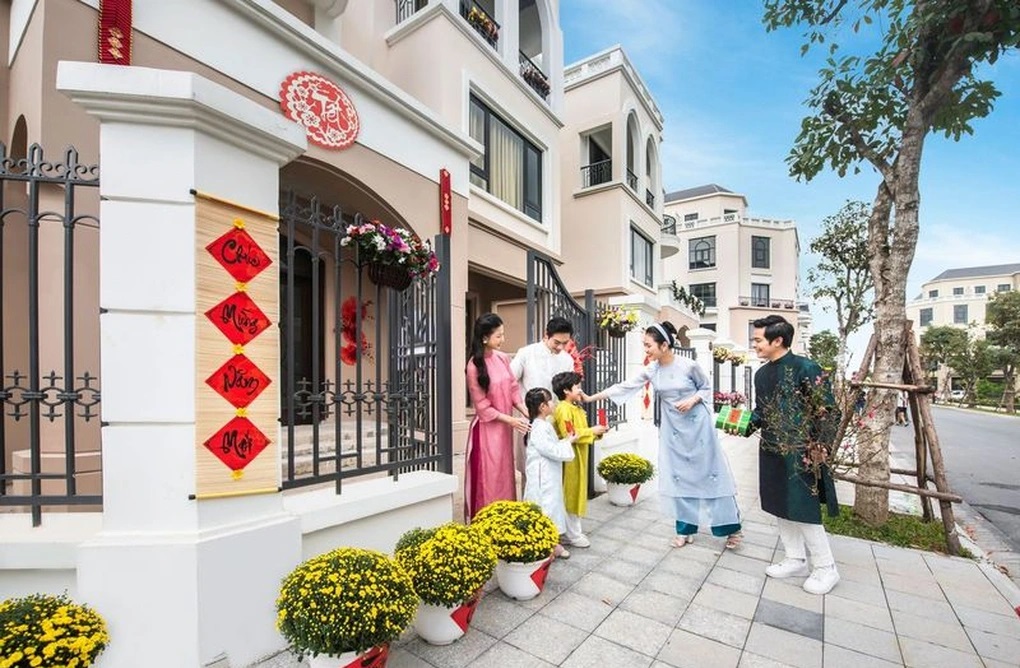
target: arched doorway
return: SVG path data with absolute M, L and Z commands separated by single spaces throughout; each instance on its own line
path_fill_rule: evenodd
M 283 485 L 291 488 L 335 480 L 338 489 L 343 478 L 384 473 L 395 477 L 399 472 L 423 468 L 449 470 L 450 389 L 449 362 L 448 329 L 439 325 L 449 321 L 449 271 L 443 262 L 438 274 L 414 281 L 403 291 L 372 280 L 348 238 L 348 227 L 376 220 L 391 228 L 412 228 L 384 199 L 353 176 L 318 161 L 303 158 L 281 169 L 280 234 L 281 421 L 283 428 Z M 428 241 L 438 245 L 439 254 L 447 252 L 444 238 Z

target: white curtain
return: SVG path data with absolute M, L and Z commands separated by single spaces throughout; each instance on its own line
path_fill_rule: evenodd
M 523 210 L 523 140 L 495 117 L 491 115 L 490 120 L 491 137 L 490 152 L 490 193 L 519 210 Z

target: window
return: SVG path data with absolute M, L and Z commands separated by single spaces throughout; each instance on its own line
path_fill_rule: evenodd
M 757 307 L 769 307 L 770 291 L 770 286 L 767 284 L 751 283 L 751 305 Z
M 715 236 L 708 236 L 691 239 L 689 250 L 689 269 L 702 269 L 715 267 L 716 263 L 716 257 L 715 253 L 716 245 L 716 240 Z
M 967 324 L 968 320 L 968 306 L 964 304 L 962 305 L 955 305 L 953 311 L 954 324 Z
M 1011 285 L 1009 284 L 998 284 L 996 290 L 996 292 L 1009 292 L 1011 289 Z
M 770 268 L 770 237 L 752 236 L 751 247 L 752 245 L 752 268 L 762 268 L 766 269 Z
M 986 286 L 982 285 L 978 286 L 974 286 L 974 293 L 978 295 L 986 294 Z
M 472 95 L 470 99 L 469 124 L 469 135 L 485 147 L 484 154 L 471 161 L 471 182 L 537 221 L 541 221 L 542 183 L 542 152 Z
M 717 324 L 715 323 L 703 323 L 699 326 L 704 329 L 706 329 L 712 331 L 717 331 Z
M 933 318 L 933 308 L 921 308 L 919 314 L 919 325 L 922 327 L 930 326 Z
M 717 307 L 716 287 L 716 283 L 703 283 L 701 284 L 693 284 L 689 285 L 689 293 L 701 300 L 706 307 Z
M 964 288 L 962 287 L 954 287 L 953 289 L 953 293 L 951 293 L 955 296 L 962 296 L 964 293 Z
M 648 286 L 653 285 L 653 255 L 654 243 L 634 228 L 631 228 L 631 250 L 630 273 L 632 278 Z
M 938 297 L 939 293 L 937 289 L 935 290 L 929 290 L 928 295 L 928 297 L 933 299 Z
M 699 213 L 689 213 L 684 215 L 683 222 L 696 222 L 698 219 Z

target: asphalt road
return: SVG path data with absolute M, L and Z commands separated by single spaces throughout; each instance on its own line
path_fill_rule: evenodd
M 1014 550 L 1020 550 L 1020 418 L 936 406 L 933 417 L 944 455 L 950 487 L 970 505 L 1011 540 Z M 895 451 L 903 452 L 913 451 L 913 429 L 894 426 L 892 437 Z

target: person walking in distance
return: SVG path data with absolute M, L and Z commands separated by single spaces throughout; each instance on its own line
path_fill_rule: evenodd
M 520 387 L 523 401 L 529 391 L 536 388 L 541 388 L 552 391 L 552 377 L 558 373 L 574 370 L 574 359 L 565 349 L 572 339 L 574 331 L 572 323 L 564 317 L 554 315 L 547 323 L 542 341 L 527 345 L 519 349 L 511 361 L 511 370 Z M 521 487 L 525 489 L 527 482 L 526 456 L 522 439 L 518 434 L 515 438 L 515 458 L 517 469 L 521 476 Z M 550 407 L 555 407 L 556 401 L 554 396 Z
M 766 575 L 775 578 L 809 576 L 803 584 L 804 591 L 818 595 L 830 592 L 840 579 L 821 518 L 820 503 L 825 503 L 830 516 L 838 514 L 834 483 L 827 466 L 823 463 L 811 465 L 808 444 L 826 443 L 835 430 L 830 427 L 840 419 L 819 364 L 790 352 L 794 331 L 793 326 L 781 316 L 771 315 L 753 322 L 753 346 L 757 355 L 766 363 L 756 372 L 754 380 L 756 400 L 751 422 L 753 428 L 760 430 L 759 462 L 760 501 L 764 511 L 777 517 L 779 534 L 785 551 L 785 559 L 766 568 Z M 815 406 L 820 396 L 824 396 L 824 406 Z M 814 569 L 809 569 L 808 556 Z

